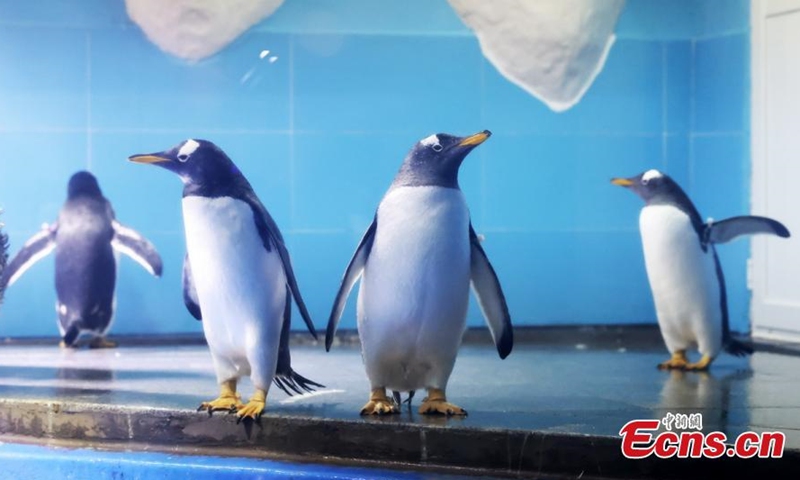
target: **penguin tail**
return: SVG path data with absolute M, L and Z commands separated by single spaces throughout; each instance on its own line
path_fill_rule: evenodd
M 63 337 L 63 341 L 65 345 L 69 347 L 73 346 L 77 339 L 80 333 L 80 328 L 77 322 L 73 322 L 69 328 L 66 331 Z
M 287 395 L 292 396 L 295 394 L 300 394 L 309 393 L 314 391 L 318 388 L 325 388 L 325 386 L 306 378 L 289 368 L 288 371 L 282 372 L 277 372 L 273 380 L 276 385 L 284 391 Z
M 752 346 L 748 344 L 738 340 L 733 339 L 729 339 L 725 346 L 725 351 L 730 354 L 735 356 L 740 357 L 753 354 L 754 350 Z

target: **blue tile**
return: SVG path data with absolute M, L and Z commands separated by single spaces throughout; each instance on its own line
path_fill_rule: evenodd
M 93 155 L 92 170 L 97 176 L 107 196 L 112 202 L 120 221 L 140 226 L 150 233 L 183 233 L 181 202 L 182 185 L 177 175 L 157 167 L 129 163 L 126 158 L 133 154 L 160 151 L 170 148 L 187 138 L 204 138 L 214 142 L 228 154 L 247 178 L 262 202 L 283 231 L 289 228 L 290 204 L 290 167 L 289 150 L 290 140 L 288 135 L 207 132 L 200 130 L 163 133 L 99 133 L 93 135 Z
M 286 235 L 286 243 L 291 257 L 299 288 L 320 337 L 324 338 L 325 330 L 332 306 L 339 288 L 342 276 L 364 232 L 369 225 L 367 222 L 359 231 L 343 233 L 290 233 Z M 356 284 L 350 294 L 339 324 L 339 329 L 356 329 L 356 300 L 360 286 Z M 294 304 L 292 329 L 298 331 L 306 330 Z
M 484 145 L 486 159 L 485 228 L 501 230 L 567 230 L 571 231 L 592 230 L 629 229 L 634 227 L 641 201 L 629 192 L 609 184 L 612 177 L 631 176 L 662 164 L 662 136 L 582 136 L 578 135 L 552 136 L 516 136 L 498 135 Z
M 487 63 L 484 68 L 485 82 L 485 121 L 488 128 L 496 132 L 575 133 L 597 132 L 654 133 L 662 131 L 662 106 L 663 88 L 662 43 L 651 41 L 619 40 L 612 46 L 605 65 L 580 102 L 570 109 L 560 113 L 553 112 L 540 101 L 500 75 L 494 67 Z
M 749 129 L 747 114 L 749 99 L 749 36 L 741 34 L 697 41 L 695 47 L 695 69 L 694 84 L 695 109 L 694 132 L 737 132 Z
M 301 230 L 331 230 L 362 233 L 373 219 L 377 206 L 393 179 L 408 151 L 419 140 L 417 136 L 392 134 L 297 134 L 295 140 L 295 167 L 294 196 L 295 208 L 293 228 Z
M 665 158 L 664 166 L 662 171 L 667 174 L 685 190 L 689 193 L 690 181 L 690 140 L 689 134 L 669 134 L 663 139 L 666 143 Z
M 46 134 L 36 133 L 0 133 L 0 183 L 0 206 L 4 211 L 2 218 L 11 237 L 12 250 L 20 247 L 28 237 L 38 231 L 42 223 L 55 221 L 66 196 L 68 180 L 73 173 L 87 167 L 87 152 L 86 135 L 82 133 L 51 133 Z
M 86 54 L 87 48 L 85 33 L 75 30 L 68 30 L 40 27 L 21 28 L 17 27 L 1 27 L 0 32 L 0 129 L 83 129 L 87 128 L 88 82 Z
M 691 115 L 692 61 L 692 46 L 690 41 L 682 41 L 680 42 L 669 42 L 665 44 L 666 63 L 665 68 L 666 81 L 665 98 L 666 102 L 665 109 L 666 124 L 664 128 L 667 133 L 679 133 L 688 132 L 691 127 Z
M 20 277 L 15 283 L 7 288 L 0 313 L 0 337 L 37 337 L 46 336 L 57 337 L 59 333 L 55 309 L 56 299 L 54 276 L 54 255 L 50 254 L 35 264 Z M 14 256 L 28 236 L 23 235 L 12 238 L 10 250 Z
M 146 235 L 161 255 L 164 266 L 162 278 L 157 278 L 152 276 L 134 261 L 124 255 L 120 255 L 117 277 L 117 308 L 114 322 L 109 334 L 137 334 L 202 333 L 202 325 L 189 314 L 182 300 L 182 267 L 185 249 L 183 232 L 171 234 L 157 234 Z M 144 234 L 142 225 L 129 225 Z
M 749 333 L 750 329 L 750 307 L 751 293 L 747 286 L 746 272 L 747 268 L 747 260 L 750 256 L 750 238 L 744 237 L 723 245 L 718 245 L 717 249 L 726 283 L 726 290 L 728 298 L 729 324 L 732 332 Z
M 737 215 L 747 214 L 749 210 L 749 200 L 747 184 L 750 176 L 745 173 L 749 162 L 749 155 L 744 146 L 741 133 L 729 135 L 705 136 L 695 136 L 692 140 L 693 157 L 692 162 L 692 184 L 690 195 L 703 218 L 711 217 L 718 220 Z
M 93 31 L 91 40 L 92 84 L 92 124 L 101 128 L 176 129 L 253 130 L 287 130 L 290 123 L 289 49 L 286 36 L 254 32 L 247 33 L 213 57 L 197 63 L 184 62 L 161 51 L 146 39 L 139 29 Z M 262 60 L 258 54 L 266 48 L 272 52 Z M 278 56 L 278 61 L 270 64 L 269 57 Z
M 507 299 L 514 325 L 633 323 L 655 323 L 655 315 L 645 269 L 638 230 L 625 232 L 487 232 L 483 246 L 496 271 Z M 476 326 L 483 324 L 480 310 L 470 309 L 469 324 Z
M 699 14 L 701 7 L 699 0 L 672 0 L 668 2 L 645 0 L 627 0 L 618 21 L 615 32 L 619 38 L 628 38 L 662 40 L 676 40 L 694 38 L 697 34 L 700 22 Z
M 79 1 L 59 0 L 38 0 L 34 2 L 20 2 L 13 0 L 0 0 L 0 24 L 28 26 L 32 25 L 92 28 L 113 26 L 117 25 L 132 24 L 127 15 L 124 2 L 111 2 L 104 0 L 83 0 Z
M 750 29 L 750 8 L 751 2 L 748 0 L 700 0 L 698 3 L 700 7 L 700 12 L 698 12 L 698 29 L 697 36 L 701 36 L 706 37 L 737 33 L 748 33 Z
M 4 230 L 8 233 L 10 244 L 9 255 L 14 256 L 29 238 L 38 231 L 43 223 L 52 223 L 57 219 L 58 213 L 65 200 L 68 180 L 73 173 L 86 167 L 86 134 L 54 133 L 43 134 L 33 133 L 0 133 L 0 169 L 0 206 L 4 210 L 0 219 L 5 225 Z M 8 288 L 0 313 L 0 336 L 29 336 L 58 335 L 55 319 L 54 263 L 52 254 L 30 268 L 16 283 Z
M 485 175 L 487 162 L 489 161 L 488 152 L 485 147 L 491 142 L 495 140 L 493 135 L 486 143 L 472 151 L 466 158 L 462 164 L 459 171 L 459 186 L 465 197 L 470 213 L 471 222 L 475 225 L 485 225 L 486 204 L 485 199 L 485 188 L 486 180 Z M 459 135 L 464 135 L 468 132 L 458 132 Z
M 375 2 L 359 0 L 340 0 L 333 2 L 322 0 L 287 1 L 272 15 L 254 27 L 259 30 L 299 33 L 328 33 L 397 34 L 432 34 L 469 35 L 470 31 L 461 21 L 447 0 L 399 0 Z
M 419 133 L 425 131 L 474 131 L 491 127 L 480 124 L 481 54 L 477 41 L 472 38 L 423 36 L 415 37 L 385 36 L 300 35 L 295 37 L 294 49 L 295 109 L 295 127 L 300 130 L 325 131 L 383 131 Z

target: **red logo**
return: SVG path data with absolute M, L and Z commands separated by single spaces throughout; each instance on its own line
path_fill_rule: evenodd
M 736 437 L 732 444 L 726 444 L 728 439 L 725 433 L 718 431 L 706 433 L 702 432 L 702 414 L 675 414 L 669 413 L 661 420 L 633 420 L 624 425 L 618 434 L 622 437 L 621 453 L 628 459 L 641 459 L 653 455 L 662 458 L 676 457 L 681 458 L 718 458 L 723 456 L 745 458 L 780 458 L 784 454 L 785 434 L 781 432 L 744 432 Z M 663 425 L 666 430 L 658 433 L 659 425 Z

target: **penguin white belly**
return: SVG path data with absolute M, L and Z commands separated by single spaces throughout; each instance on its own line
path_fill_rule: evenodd
M 714 261 L 714 254 L 711 247 L 704 253 L 689 216 L 679 209 L 669 205 L 652 205 L 643 208 L 640 215 L 640 226 L 647 273 L 653 295 L 659 326 L 668 349 L 673 353 L 696 345 L 702 353 L 715 357 L 721 348 L 722 336 L 721 294 Z
M 465 326 L 470 280 L 469 212 L 462 192 L 457 189 L 424 186 L 395 188 L 386 194 L 378 209 L 375 238 L 361 280 L 358 298 L 358 324 L 366 370 L 373 387 L 380 386 L 399 391 L 408 391 L 424 388 L 444 388 L 452 370 Z
M 218 379 L 222 381 L 249 374 L 257 388 L 267 389 L 275 372 L 281 325 L 286 298 L 285 288 L 286 280 L 281 261 L 275 248 L 267 252 L 258 233 L 251 207 L 244 202 L 228 197 L 211 198 L 195 196 L 183 198 L 183 209 L 187 248 L 202 316 L 203 329 L 213 357 Z

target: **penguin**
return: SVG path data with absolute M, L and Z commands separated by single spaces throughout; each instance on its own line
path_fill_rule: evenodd
M 2 231 L 2 227 L 4 227 L 4 223 L 0 221 L 0 280 L 7 265 L 8 259 L 9 242 L 8 235 Z M 5 287 L 4 283 L 0 282 L 0 303 L 1 305 L 4 297 Z M 2 213 L 1 209 L 0 213 Z
M 55 287 L 57 295 L 56 309 L 62 347 L 76 347 L 80 335 L 85 333 L 92 337 L 89 348 L 113 348 L 117 344 L 104 338 L 113 323 L 115 311 L 115 289 L 117 266 L 116 252 L 124 253 L 138 263 L 154 277 L 162 276 L 162 261 L 154 245 L 137 232 L 117 221 L 112 205 L 104 196 L 94 175 L 86 171 L 78 171 L 68 181 L 67 197 L 55 222 L 45 226 L 28 240 L 12 259 L 0 278 L 0 288 L 12 285 L 34 264 L 55 250 Z
M 745 356 L 753 353 L 752 347 L 731 337 L 725 282 L 715 245 L 727 243 L 743 235 L 768 234 L 786 238 L 791 235 L 784 225 L 774 219 L 757 216 L 739 216 L 717 221 L 703 222 L 697 209 L 682 188 L 669 176 L 655 169 L 651 169 L 633 177 L 611 179 L 612 184 L 628 188 L 644 200 L 645 204 L 640 213 L 639 225 L 647 275 L 654 300 L 659 328 L 671 358 L 659 364 L 658 369 L 707 370 L 722 349 L 735 356 Z M 686 352 L 690 348 L 697 348 L 702 357 L 696 362 L 689 362 Z
M 272 381 L 287 394 L 309 392 L 322 385 L 292 371 L 289 347 L 292 299 L 294 299 L 310 333 L 316 340 L 317 334 L 299 290 L 288 252 L 278 227 L 242 173 L 222 149 L 210 141 L 201 139 L 188 139 L 164 152 L 129 156 L 131 162 L 157 165 L 177 174 L 183 182 L 182 209 L 187 251 L 184 260 L 182 275 L 183 299 L 188 311 L 201 322 L 211 355 L 220 391 L 218 398 L 201 404 L 197 410 L 237 412 L 237 423 L 243 419 L 258 419 L 264 410 L 270 385 Z M 246 405 L 242 403 L 236 389 L 240 377 L 249 376 L 256 390 Z
M 378 206 L 373 219 L 360 241 L 344 273 L 330 314 L 326 335 L 326 350 L 330 350 L 337 326 L 351 289 L 360 278 L 357 306 L 357 325 L 362 347 L 362 357 L 371 387 L 370 399 L 361 410 L 362 415 L 398 413 L 400 392 L 409 392 L 409 404 L 415 390 L 426 389 L 427 393 L 418 410 L 422 414 L 467 415 L 467 410 L 447 401 L 446 388 L 465 329 L 470 287 L 474 290 L 501 359 L 505 359 L 513 347 L 513 331 L 507 303 L 498 278 L 473 228 L 465 197 L 458 184 L 459 167 L 469 152 L 489 138 L 491 132 L 486 130 L 464 138 L 442 133 L 431 135 L 416 143 L 408 153 L 393 181 Z M 391 401 L 386 394 L 386 389 L 392 390 L 396 400 Z

